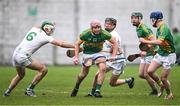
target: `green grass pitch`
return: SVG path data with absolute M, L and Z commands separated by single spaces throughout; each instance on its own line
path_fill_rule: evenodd
M 74 86 L 76 79 L 81 67 L 79 66 L 64 66 L 52 67 L 48 67 L 49 71 L 46 77 L 36 86 L 35 91 L 38 96 L 34 98 L 32 97 L 28 97 L 24 95 L 25 88 L 29 85 L 36 72 L 29 70 L 26 71 L 26 75 L 24 78 L 12 92 L 10 97 L 2 97 L 3 93 L 8 86 L 12 78 L 17 73 L 13 67 L 0 67 L 0 94 L 1 92 L 0 101 L 0 105 L 176 105 L 180 104 L 180 65 L 173 68 L 169 79 L 171 83 L 173 94 L 174 92 L 175 98 L 172 100 L 164 100 L 164 95 L 160 98 L 153 96 L 149 96 L 150 88 L 145 80 L 140 79 L 138 76 L 138 66 L 128 65 L 125 69 L 125 73 L 119 78 L 125 78 L 129 76 L 135 77 L 135 85 L 133 89 L 129 89 L 127 85 L 123 85 L 118 87 L 110 87 L 108 83 L 111 73 L 106 74 L 106 78 L 101 91 L 103 98 L 83 97 L 90 91 L 93 77 L 96 72 L 97 68 L 96 67 L 92 67 L 89 74 L 86 78 L 82 83 L 79 91 L 77 97 L 70 97 L 70 93 Z M 158 75 L 163 71 L 158 70 Z

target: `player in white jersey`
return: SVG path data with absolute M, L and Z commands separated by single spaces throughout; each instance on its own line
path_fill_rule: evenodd
M 26 35 L 23 40 L 16 48 L 14 52 L 12 60 L 14 68 L 15 66 L 16 68 L 17 74 L 12 80 L 7 90 L 5 91 L 4 96 L 10 96 L 11 91 L 15 88 L 18 83 L 22 80 L 25 75 L 25 68 L 27 68 L 38 71 L 31 83 L 27 88 L 25 92 L 26 95 L 35 97 L 36 96 L 34 90 L 33 90 L 36 85 L 41 81 L 43 77 L 47 74 L 48 70 L 45 65 L 38 61 L 39 60 L 33 59 L 32 60 L 31 55 L 35 52 L 42 46 L 48 43 L 65 48 L 74 48 L 74 45 L 70 44 L 66 42 L 55 39 L 52 37 L 51 36 L 51 35 L 54 31 L 55 28 L 53 23 L 49 21 L 44 21 L 40 27 L 32 27 L 32 28 Z
M 121 46 L 121 39 L 118 33 L 115 31 L 114 30 L 116 26 L 117 22 L 117 20 L 113 18 L 106 18 L 105 21 L 105 25 L 104 23 L 105 29 L 105 30 L 109 32 L 112 36 L 116 38 L 116 40 L 118 43 L 118 47 L 117 58 L 122 58 L 122 59 L 110 62 L 106 62 L 106 72 L 112 71 L 112 75 L 109 82 L 110 86 L 115 87 L 120 85 L 125 84 L 127 83 L 129 87 L 129 88 L 133 88 L 134 84 L 134 78 L 132 77 L 125 79 L 119 79 L 119 76 L 123 73 L 124 67 L 126 60 L 124 56 L 122 47 Z M 112 45 L 109 41 L 105 41 L 104 46 L 103 44 L 103 49 L 102 51 L 106 57 L 106 58 L 110 58 L 111 57 L 112 49 Z M 91 92 L 86 96 L 93 96 L 95 93 L 95 86 L 97 81 L 97 77 L 99 73 L 99 71 L 98 71 L 95 76 L 94 79 L 93 83 L 92 87 L 93 85 Z

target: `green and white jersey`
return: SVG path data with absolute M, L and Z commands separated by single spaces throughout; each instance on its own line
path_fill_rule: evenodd
M 92 29 L 88 29 L 84 31 L 80 34 L 80 38 L 83 42 L 83 46 L 84 50 L 83 53 L 88 54 L 92 54 L 97 53 L 101 51 L 103 47 L 103 42 L 104 44 L 105 40 L 110 40 L 111 38 L 111 34 L 108 32 L 102 29 L 101 30 L 100 34 L 98 35 L 94 35 L 91 30 Z
M 170 54 L 175 52 L 175 49 L 172 35 L 170 30 L 168 26 L 164 23 L 163 23 L 158 27 L 157 31 L 156 36 L 158 40 L 162 40 L 162 45 L 159 45 L 159 47 L 158 51 L 157 51 L 159 55 L 164 56 L 166 56 Z
M 55 39 L 52 37 L 47 35 L 44 31 L 39 28 L 35 27 L 33 27 L 26 35 L 23 40 L 16 48 L 14 52 L 21 53 L 27 55 L 31 55 L 35 52 L 42 46 L 48 43 L 53 41 Z
M 152 30 L 146 25 L 142 23 L 140 24 L 139 25 L 136 29 L 137 34 L 138 38 L 143 38 L 147 40 L 151 39 L 149 38 L 153 36 L 154 36 Z M 152 56 L 153 55 L 153 51 L 147 51 L 147 56 Z

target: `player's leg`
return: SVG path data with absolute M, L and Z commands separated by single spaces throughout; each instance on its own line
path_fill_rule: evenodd
M 144 71 L 144 76 L 145 78 L 152 90 L 152 92 L 150 92 L 150 95 L 157 95 L 158 93 L 158 91 L 156 87 L 155 81 L 149 76 L 147 72 L 149 65 L 150 64 L 145 64 Z
M 98 70 L 95 75 L 94 80 L 93 78 L 92 88 L 89 94 L 85 95 L 85 97 L 89 97 L 94 96 L 94 95 L 96 88 L 97 80 L 99 72 L 99 70 Z M 108 67 L 106 67 L 106 73 L 110 71 L 110 68 Z
M 134 78 L 132 77 L 125 79 L 119 79 L 119 76 L 121 75 L 115 75 L 113 73 L 110 79 L 109 85 L 112 87 L 116 87 L 124 84 L 128 84 L 129 86 L 129 88 L 133 88 L 134 84 Z
M 129 88 L 133 88 L 134 84 L 134 78 L 132 77 L 125 79 L 119 79 L 120 75 L 123 73 L 124 69 L 124 61 L 120 61 L 122 62 L 118 62 L 110 64 L 109 64 L 111 68 L 112 74 L 112 75 L 109 82 L 110 86 L 114 87 L 119 86 L 123 84 L 128 84 Z
M 89 68 L 91 67 L 87 67 L 83 66 L 81 70 L 81 71 L 77 77 L 77 80 L 75 86 L 72 91 L 70 96 L 73 97 L 75 97 L 76 96 L 79 89 L 79 87 L 84 78 L 88 75 L 89 71 Z
M 139 77 L 143 79 L 145 79 L 144 74 L 145 63 L 143 63 L 141 62 L 139 66 Z M 142 61 L 142 60 L 141 59 L 141 61 Z
M 31 83 L 26 90 L 25 93 L 27 96 L 36 96 L 33 90 L 37 84 L 41 81 L 46 74 L 47 74 L 48 70 L 45 65 L 39 62 L 38 60 L 32 59 L 32 63 L 31 64 L 27 66 L 27 68 L 38 71 L 38 72 L 33 79 Z
M 12 79 L 10 84 L 7 90 L 5 91 L 4 96 L 10 96 L 11 91 L 15 88 L 18 83 L 24 78 L 25 74 L 25 68 L 23 67 L 16 67 L 17 75 Z
M 152 61 L 148 68 L 147 72 L 150 77 L 160 86 L 162 86 L 162 83 L 156 73 L 155 74 L 156 71 L 161 65 L 154 60 L 152 60 Z
M 170 71 L 172 70 L 169 69 L 164 69 L 161 75 L 161 80 L 163 84 L 167 94 L 165 97 L 165 99 L 173 99 L 173 94 L 170 88 L 170 82 L 168 80 L 168 76 L 170 75 Z
M 89 97 L 94 96 L 94 94 L 96 89 L 97 79 L 99 73 L 99 69 L 96 73 L 92 83 L 92 87 L 90 93 L 89 92 L 86 96 L 85 94 L 85 97 Z
M 99 73 L 97 77 L 96 90 L 94 94 L 95 97 L 102 97 L 101 93 L 100 95 L 100 90 L 105 78 L 106 70 L 106 64 L 104 63 L 101 63 L 97 64 L 99 71 Z

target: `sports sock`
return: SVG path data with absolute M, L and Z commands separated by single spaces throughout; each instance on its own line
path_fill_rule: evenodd
M 158 90 L 155 88 L 153 88 L 152 91 L 156 92 Z
M 78 90 L 80 85 L 80 83 L 76 83 L 75 87 L 74 88 Z
M 125 78 L 125 83 L 129 83 L 131 80 L 131 78 L 127 78 L 126 80 Z
M 96 84 L 96 90 L 94 91 L 100 91 L 102 85 L 100 84 Z
M 166 92 L 169 96 L 170 92 L 170 89 L 168 88 L 166 88 Z
M 34 89 L 35 85 L 33 84 L 31 84 L 27 87 L 30 89 Z
M 11 91 L 9 87 L 5 92 L 6 93 L 10 93 Z
M 91 93 L 93 96 L 94 94 L 96 89 L 94 88 L 92 88 Z

